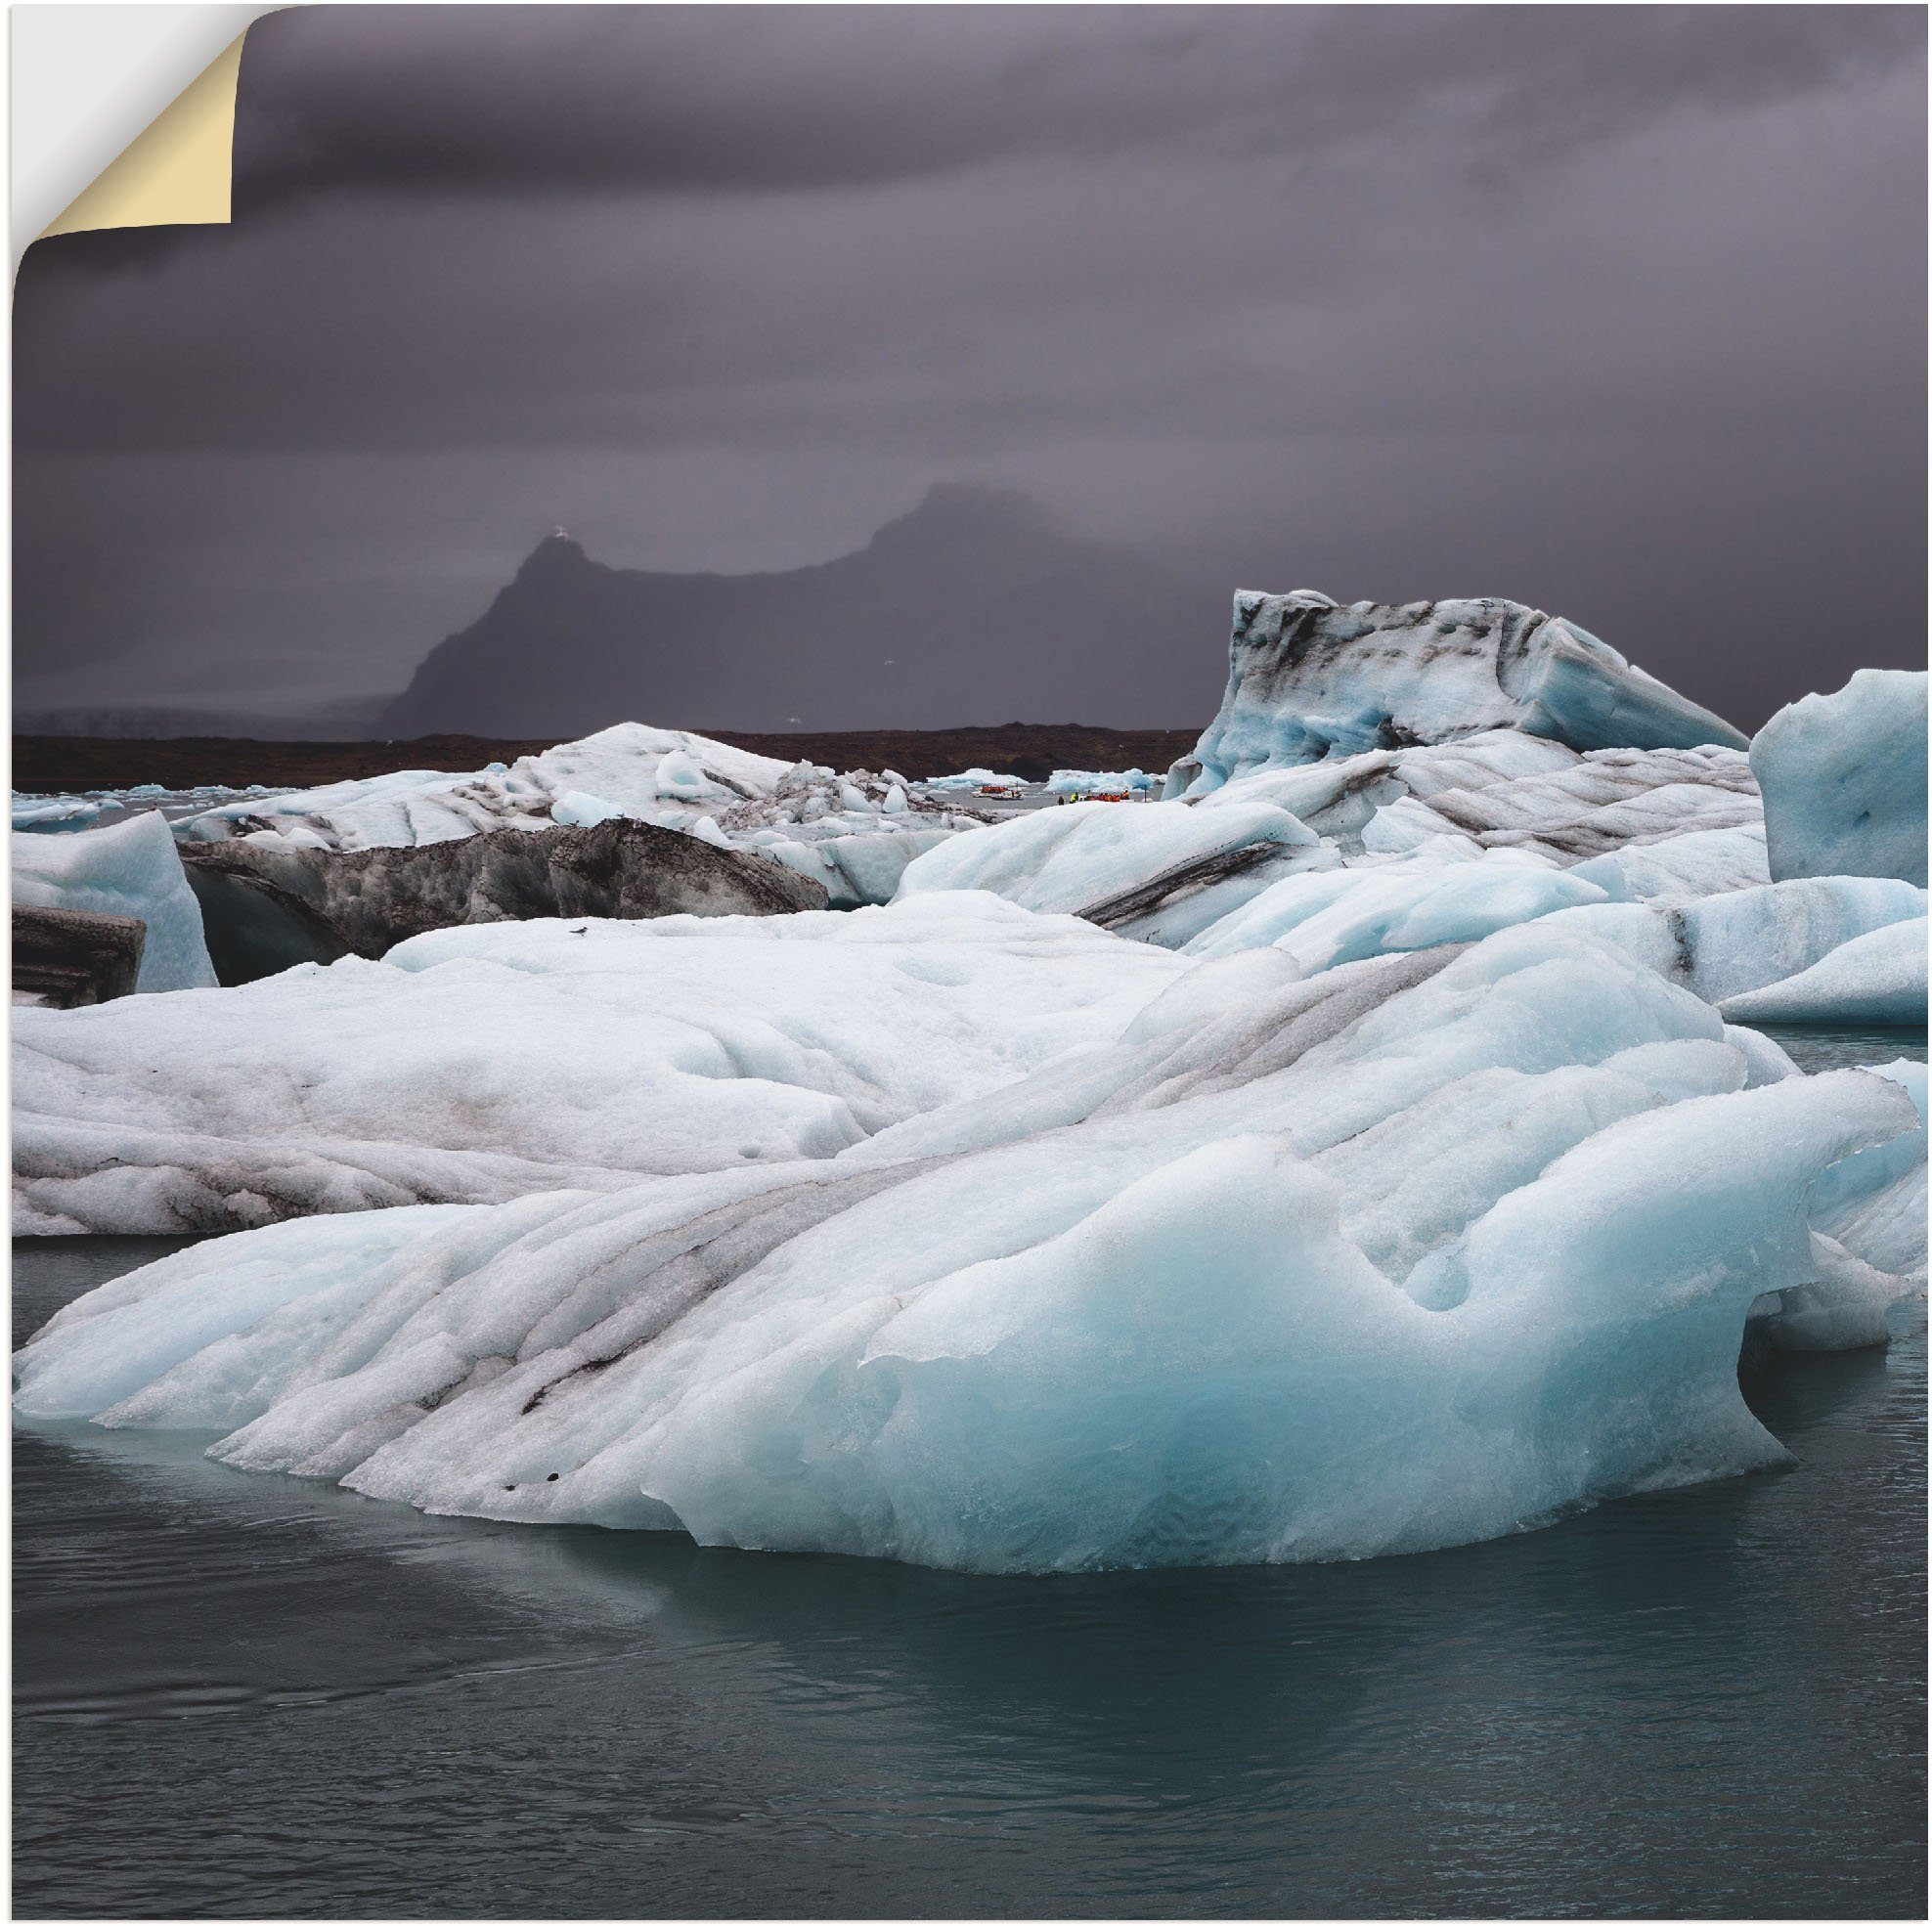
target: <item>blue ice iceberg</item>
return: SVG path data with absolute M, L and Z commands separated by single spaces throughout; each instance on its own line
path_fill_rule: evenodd
M 150 810 L 111 826 L 58 835 L 18 836 L 13 843 L 13 892 L 15 903 L 28 907 L 103 912 L 138 918 L 147 926 L 137 987 L 138 991 L 162 991 L 212 986 L 216 980 L 205 942 L 199 906 L 190 887 L 166 821 Z
M 1927 675 L 1923 672 L 1861 669 L 1836 694 L 1810 694 L 1775 714 L 1751 743 L 1750 760 L 1762 790 L 1771 870 L 1774 879 L 1836 874 L 1898 877 L 1924 887 L 1927 883 Z
M 117 1281 L 64 1310 L 18 1358 L 22 1412 L 222 1431 L 215 1457 L 461 1515 L 685 1530 L 705 1544 L 854 1553 L 988 1572 L 1348 1557 L 1465 1542 L 1541 1522 L 1579 1503 L 1772 1465 L 1783 1456 L 1738 1396 L 1735 1356 L 1752 1314 L 1800 1342 L 1843 1337 L 1907 1291 L 1924 1240 L 1902 1200 L 1923 1185 L 1920 1115 L 1897 1079 L 1859 1072 L 1769 1075 L 1711 1007 L 1624 948 L 1545 920 L 1466 946 L 1372 956 L 1307 978 L 1272 947 L 1192 962 L 1091 933 L 1151 968 L 1129 1021 L 827 1156 L 780 1159 L 480 1206 L 422 1206 L 285 1223 L 201 1246 Z M 876 1064 L 893 1045 L 857 999 L 841 1047 Z M 971 976 L 989 962 L 956 950 L 929 968 Z M 876 913 L 875 941 L 929 904 Z M 1599 904 L 1559 915 L 1652 915 L 1641 906 Z M 1001 965 L 989 1000 L 1011 1000 L 1016 979 Z
M 1745 738 L 1729 724 L 1649 676 L 1578 626 L 1512 601 L 1488 598 L 1389 605 L 1360 602 L 1344 608 L 1305 590 L 1283 595 L 1242 591 L 1234 597 L 1230 675 L 1220 709 L 1191 757 L 1176 765 L 1167 795 L 1194 794 L 1253 771 L 1377 749 L 1442 741 L 1500 727 L 1516 728 L 1583 750 L 1610 747 L 1686 748 L 1708 743 L 1743 747 Z

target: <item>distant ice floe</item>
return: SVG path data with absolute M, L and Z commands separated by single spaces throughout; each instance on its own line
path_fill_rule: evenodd
M 962 771 L 924 779 L 916 787 L 926 791 L 972 793 L 983 789 L 1017 790 L 1026 787 L 1025 779 L 1019 776 L 976 766 Z
M 1055 769 L 1044 786 L 1049 793 L 1062 796 L 1075 795 L 1085 797 L 1108 794 L 1141 796 L 1163 788 L 1164 777 L 1149 774 L 1138 767 L 1122 771 L 1102 771 L 1068 769 Z
M 108 806 L 97 800 L 70 795 L 36 796 L 13 792 L 11 821 L 14 831 L 39 830 L 67 825 L 77 827 L 96 819 Z
M 17 1358 L 22 1413 L 219 1432 L 214 1457 L 464 1516 L 683 1530 L 704 1544 L 851 1554 L 1003 1573 L 1349 1557 L 1465 1543 L 1545 1522 L 1577 1506 L 1783 1462 L 1737 1390 L 1740 1340 L 1807 1350 L 1872 1344 L 1925 1278 L 1925 1068 L 1910 1062 L 1805 1075 L 1755 1022 L 1924 1022 L 1925 879 L 1866 799 L 1845 830 L 1868 873 L 1773 875 L 1756 777 L 1780 765 L 1576 629 L 1507 602 L 1350 608 L 1305 592 L 1240 599 L 1229 700 L 1160 804 L 1058 806 L 991 823 L 940 821 L 826 771 L 752 776 L 665 732 L 551 752 L 454 802 L 420 782 L 283 817 L 323 839 L 488 815 L 672 809 L 691 834 L 865 845 L 880 907 L 751 919 L 555 920 L 437 930 L 389 951 L 225 990 L 17 1016 L 17 1222 L 39 1231 L 246 1228 L 109 1284 L 62 1312 Z M 1834 849 L 1831 809 L 1811 803 L 1805 843 Z
M 626 722 L 572 743 L 464 775 L 416 769 L 219 806 L 178 822 L 177 834 L 206 841 L 245 835 L 300 848 L 347 850 L 430 844 L 498 829 L 589 826 L 620 814 L 766 855 L 821 882 L 835 907 L 889 897 L 905 863 L 938 837 L 981 820 L 924 800 L 896 771 L 840 773 L 809 763 L 788 764 L 690 733 Z

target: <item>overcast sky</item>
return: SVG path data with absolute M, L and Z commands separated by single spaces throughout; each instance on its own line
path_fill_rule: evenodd
M 1201 630 L 1175 643 L 1222 659 L 1229 590 L 1315 587 L 1342 600 L 1505 594 L 1569 615 L 1741 724 L 1859 665 L 1925 662 L 1925 35 L 1918 7 L 648 8 L 311 6 L 253 27 L 241 68 L 234 226 L 59 238 L 29 250 L 16 290 L 17 702 L 282 704 L 400 686 L 430 644 L 472 619 L 552 522 L 616 565 L 755 571 L 846 552 L 943 477 L 1022 485 L 1076 528 L 1160 553 L 1201 585 Z M 1027 663 L 987 662 L 1026 706 Z

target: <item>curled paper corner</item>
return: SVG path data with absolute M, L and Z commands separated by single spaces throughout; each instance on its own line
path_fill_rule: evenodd
M 83 231 L 138 226 L 228 223 L 231 218 L 233 174 L 232 157 L 237 91 L 245 29 L 42 232 L 40 239 Z

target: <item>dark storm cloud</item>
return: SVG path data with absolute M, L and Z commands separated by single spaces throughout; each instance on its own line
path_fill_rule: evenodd
M 1896 60 L 1923 39 L 1910 8 L 1516 8 L 1213 9 L 965 8 L 931 6 L 883 22 L 873 7 L 657 10 L 633 17 L 607 7 L 369 9 L 349 27 L 305 9 L 280 15 L 251 36 L 237 140 L 239 189 L 245 201 L 345 189 L 378 194 L 534 195 L 635 190 L 780 191 L 893 183 L 999 160 L 1089 158 L 1151 152 L 1310 157 L 1335 147 L 1398 138 L 1417 115 L 1457 131 L 1474 157 L 1503 172 L 1685 110 L 1740 108 L 1789 97 Z
M 1198 708 L 1233 578 L 1360 596 L 1503 592 L 1565 610 L 1741 721 L 1857 662 L 1923 656 L 1924 16 L 1911 8 L 311 8 L 275 15 L 251 30 L 242 77 L 234 228 L 64 238 L 31 249 L 17 290 L 17 668 L 25 700 L 76 700 L 97 681 L 185 701 L 202 684 L 339 691 L 400 682 L 428 643 L 473 615 L 538 533 L 561 517 L 608 560 L 650 566 L 759 569 L 838 553 L 947 474 L 1016 481 L 1081 524 L 1171 556 L 1202 583 L 1204 671 L 1144 694 L 1142 722 Z M 1815 591 L 1823 583 L 1857 606 L 1857 639 L 1821 637 Z M 1024 713 L 1027 665 L 991 663 Z

